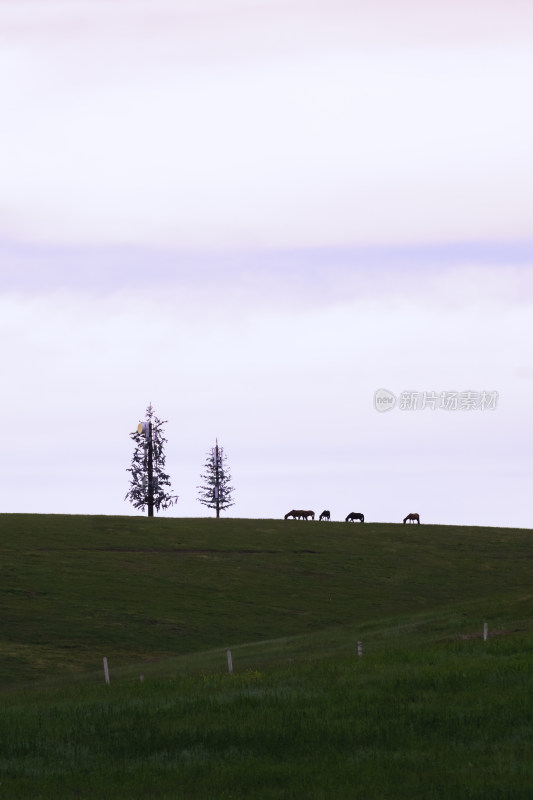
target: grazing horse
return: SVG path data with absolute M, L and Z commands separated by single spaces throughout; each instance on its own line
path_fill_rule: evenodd
M 315 517 L 314 511 L 309 510 L 292 510 L 286 514 L 284 518 L 287 519 L 291 517 L 294 519 L 303 519 L 307 520 L 310 516 L 314 521 Z
M 363 523 L 364 523 L 364 516 L 362 513 L 352 512 L 346 517 L 345 521 L 348 522 L 353 521 L 351 522 L 359 521 Z
M 320 514 L 319 521 L 326 520 L 330 520 L 330 512 L 329 510 L 325 510 Z
M 417 522 L 415 523 L 420 524 L 420 518 L 418 513 L 409 513 L 403 520 L 403 524 L 404 524 L 408 521 L 413 522 L 411 523 Z

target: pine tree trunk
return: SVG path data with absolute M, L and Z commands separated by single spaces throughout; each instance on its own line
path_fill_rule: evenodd
M 154 510 L 154 496 L 153 473 L 153 454 L 152 431 L 152 421 L 149 424 L 148 449 L 148 516 L 153 518 Z
M 220 516 L 220 510 L 219 487 L 219 457 L 218 442 L 216 442 L 215 472 L 215 486 L 216 508 L 216 518 L 218 519 Z

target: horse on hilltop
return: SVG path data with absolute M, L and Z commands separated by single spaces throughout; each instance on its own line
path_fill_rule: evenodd
M 320 514 L 319 521 L 326 520 L 330 521 L 330 512 L 329 510 L 325 510 Z
M 284 519 L 287 519 L 291 517 L 294 519 L 303 519 L 307 520 L 309 517 L 313 520 L 315 519 L 315 515 L 314 511 L 310 510 L 292 510 L 285 515 Z
M 364 516 L 362 513 L 352 512 L 346 517 L 345 521 L 348 522 L 352 522 L 359 521 L 364 524 Z
M 417 522 L 415 523 L 420 524 L 420 518 L 418 513 L 409 513 L 403 520 L 403 524 L 406 524 L 408 521 L 412 523 Z

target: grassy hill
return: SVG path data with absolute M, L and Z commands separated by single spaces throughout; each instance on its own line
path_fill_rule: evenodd
M 1 797 L 322 798 L 531 798 L 533 721 L 529 702 L 533 661 L 533 532 L 519 529 L 258 520 L 2 515 L 0 676 L 2 691 L 0 790 Z M 110 662 L 111 686 L 103 684 L 102 656 Z M 234 675 L 227 672 L 226 649 L 232 650 Z M 489 623 L 489 640 L 483 641 L 483 622 Z M 363 642 L 363 656 L 357 656 L 357 641 Z
M 441 620 L 450 635 L 478 631 L 485 620 L 493 627 L 533 617 L 533 542 L 530 530 L 415 525 L 328 523 L 277 520 L 153 519 L 130 517 L 1 515 L 2 547 L 0 594 L 2 617 L 0 672 L 1 685 L 83 672 L 99 667 L 104 655 L 117 667 L 202 651 L 349 627 L 352 644 L 370 629 Z

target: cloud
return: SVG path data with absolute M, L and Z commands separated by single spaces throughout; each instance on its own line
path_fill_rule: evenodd
M 532 56 L 523 26 L 496 2 L 485 9 L 481 21 L 476 6 L 461 6 L 461 22 L 455 40 L 451 35 L 459 7 L 452 3 L 434 10 L 435 18 L 410 3 L 400 11 L 388 3 L 386 16 L 341 2 L 330 5 L 292 3 L 224 4 L 219 12 L 209 5 L 155 3 L 149 14 L 145 4 L 60 4 L 8 6 L 2 15 L 15 34 L 4 52 L 2 97 L 8 123 L 3 130 L 3 229 L 6 236 L 54 242 L 162 243 L 189 247 L 290 246 L 413 241 L 424 240 L 525 238 L 530 234 L 531 172 L 530 143 L 533 117 L 525 98 Z M 42 28 L 28 17 L 31 8 Z
M 245 316 L 266 307 L 300 311 L 351 300 L 401 304 L 405 299 L 430 296 L 431 302 L 459 306 L 466 304 L 528 301 L 532 292 L 533 247 L 530 242 L 464 242 L 409 246 L 376 246 L 304 248 L 227 249 L 218 252 L 162 247 L 51 245 L 11 241 L 0 243 L 0 268 L 3 292 L 22 293 L 30 298 L 68 290 L 91 298 L 136 297 L 142 296 L 179 309 L 180 315 L 192 319 L 199 309 L 216 307 Z
M 0 3 L 0 94 L 3 110 L 0 201 L 0 331 L 8 346 L 2 360 L 5 510 L 123 513 L 132 430 L 150 400 L 169 426 L 168 467 L 180 498 L 179 515 L 202 513 L 194 492 L 205 453 L 217 435 L 229 454 L 241 516 L 279 516 L 296 503 L 363 511 L 375 519 L 399 519 L 412 509 L 441 522 L 529 524 L 527 439 L 531 297 L 532 112 L 528 103 L 533 9 L 521 2 L 369 3 L 310 0 L 239 2 L 22 2 Z M 502 403 L 494 413 L 394 412 L 378 415 L 371 402 L 380 385 L 392 391 L 497 390 Z

